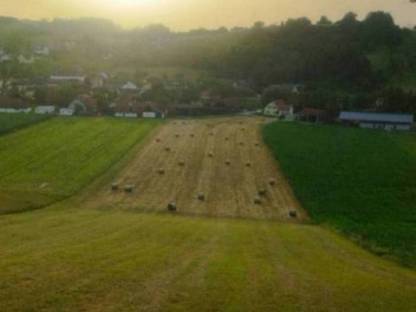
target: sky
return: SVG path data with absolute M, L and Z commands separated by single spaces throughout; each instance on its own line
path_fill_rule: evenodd
M 207 28 L 211 29 L 220 27 L 249 26 L 258 21 L 263 21 L 267 24 L 279 23 L 289 18 L 307 16 L 314 21 L 324 14 L 334 21 L 340 18 L 348 11 L 355 11 L 361 19 L 370 11 L 381 10 L 390 12 L 398 23 L 404 26 L 416 26 L 416 3 L 412 3 L 408 0 L 0 0 L 0 15 L 32 19 L 74 18 L 83 17 L 95 17 L 109 19 L 124 27 L 129 28 L 151 24 L 161 23 L 177 31 L 201 28 Z

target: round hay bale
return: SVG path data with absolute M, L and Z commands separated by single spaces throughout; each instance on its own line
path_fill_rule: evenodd
M 240 146 L 244 146 L 244 142 L 240 142 L 240 144 L 239 142 Z
M 261 146 L 260 145 L 260 143 L 256 142 L 255 145 L 257 147 Z
M 127 193 L 132 193 L 134 189 L 134 185 L 128 184 L 130 185 L 125 185 L 124 187 L 124 191 Z
M 246 167 L 251 167 L 251 162 L 247 162 L 246 165 Z
M 259 205 L 263 204 L 262 203 L 262 201 L 260 197 L 258 196 L 257 195 L 254 199 L 254 204 Z
M 192 134 L 190 134 L 190 137 L 193 138 L 195 136 L 192 132 Z
M 117 183 L 112 183 L 111 187 L 112 191 L 117 191 L 119 188 L 119 184 Z
M 176 212 L 177 209 L 176 202 L 170 202 L 167 207 L 168 211 L 172 212 Z
M 206 198 L 204 193 L 198 193 L 197 198 L 199 199 L 197 200 L 204 201 L 205 201 Z
M 229 166 L 231 165 L 231 161 L 230 160 L 226 160 L 225 163 L 228 167 Z
M 161 175 L 164 175 L 165 174 L 165 170 L 163 168 L 159 168 L 161 169 L 158 169 L 158 173 Z
M 229 138 L 227 137 L 225 137 L 225 141 L 229 141 Z
M 247 130 L 243 127 L 243 128 L 240 129 L 243 131 Z
M 171 150 L 171 148 L 169 147 L 165 147 L 165 151 L 170 152 Z
M 213 158 L 214 155 L 213 152 L 209 152 L 208 155 L 210 158 Z
M 210 136 L 214 136 L 214 133 L 210 132 L 212 133 L 209 133 Z
M 179 134 L 175 134 L 175 137 L 178 138 L 181 136 Z
M 185 162 L 184 161 L 180 161 L 179 160 L 178 165 L 181 167 L 185 166 Z
M 292 210 L 290 211 L 289 212 L 289 216 L 292 218 L 297 218 L 297 211 L 293 210 Z
M 261 196 L 266 196 L 267 192 L 266 189 L 261 189 L 258 191 L 258 195 Z
M 276 180 L 274 178 L 270 178 L 269 181 L 269 185 L 274 186 L 276 185 Z
M 156 138 L 156 142 L 159 143 L 161 142 L 161 139 L 160 138 Z

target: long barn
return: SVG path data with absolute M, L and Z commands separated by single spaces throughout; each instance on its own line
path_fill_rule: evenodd
M 414 120 L 414 116 L 411 114 L 405 114 L 383 113 L 361 112 L 340 112 L 339 120 L 345 123 L 350 124 L 357 125 L 362 128 L 378 129 L 393 130 L 398 130 L 409 131 L 413 124 Z

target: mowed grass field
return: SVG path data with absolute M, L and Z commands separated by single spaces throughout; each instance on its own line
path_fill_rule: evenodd
M 388 133 L 380 131 L 347 128 L 334 126 L 318 126 L 302 124 L 274 123 L 264 127 L 264 138 L 273 151 L 282 168 L 292 185 L 298 198 L 314 220 L 335 227 L 377 254 L 398 259 L 403 263 L 412 266 L 416 266 L 416 135 L 408 133 Z
M 0 137 L 0 214 L 37 208 L 72 195 L 86 185 L 116 162 L 132 147 L 145 137 L 158 123 L 157 121 L 118 120 L 109 118 L 54 118 L 36 125 Z
M 46 115 L 29 114 L 21 113 L 12 114 L 8 113 L 0 113 L 0 135 L 28 126 L 47 119 L 49 117 Z
M 356 245 L 333 232 L 314 225 L 303 225 L 264 221 L 204 218 L 107 210 L 72 208 L 70 202 L 58 206 L 19 214 L 0 216 L 0 311 L 242 311 L 395 311 L 408 312 L 416 310 L 416 273 L 386 261 L 361 249 Z

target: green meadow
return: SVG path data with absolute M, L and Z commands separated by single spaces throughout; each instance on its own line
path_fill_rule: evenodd
M 142 140 L 159 122 L 156 121 L 119 120 L 111 118 L 54 118 L 49 120 L 7 135 L 0 137 L 0 214 L 38 208 L 57 200 L 60 200 L 72 195 L 90 183 L 94 178 L 103 173 L 111 166 L 125 155 L 127 151 Z
M 326 224 L 344 233 L 367 248 L 379 255 L 395 258 L 407 265 L 416 266 L 416 135 L 409 133 L 389 133 L 381 131 L 357 129 L 334 126 L 319 126 L 303 124 L 273 123 L 264 127 L 264 138 L 278 160 L 284 172 L 289 179 L 299 200 L 317 223 Z

